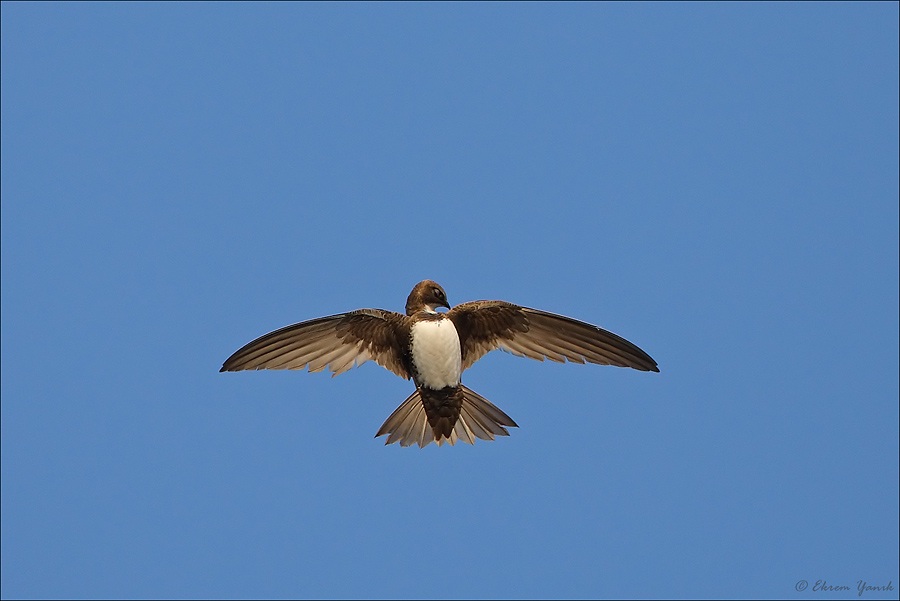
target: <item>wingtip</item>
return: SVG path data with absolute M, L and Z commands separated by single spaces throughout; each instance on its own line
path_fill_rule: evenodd
M 643 370 L 646 371 L 659 373 L 660 371 L 658 364 L 655 360 L 647 356 L 647 359 L 642 367 Z

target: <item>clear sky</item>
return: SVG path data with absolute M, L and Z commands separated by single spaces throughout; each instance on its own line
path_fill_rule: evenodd
M 898 3 L 556 4 L 2 3 L 2 597 L 563 598 L 671 597 L 856 598 L 859 579 L 894 591 L 867 591 L 862 598 L 898 598 Z M 363 307 L 401 310 L 411 287 L 425 277 L 441 282 L 453 303 L 495 297 L 593 322 L 636 342 L 659 362 L 661 374 L 609 367 L 543 363 L 493 352 L 464 374 L 464 381 L 519 422 L 509 438 L 473 446 L 402 448 L 372 437 L 413 385 L 370 363 L 336 378 L 299 372 L 217 373 L 224 359 L 249 340 L 290 323 Z M 816 580 L 852 590 L 814 590 Z

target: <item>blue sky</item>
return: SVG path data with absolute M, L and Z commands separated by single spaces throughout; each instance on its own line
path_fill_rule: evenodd
M 601 598 L 857 598 L 857 581 L 894 587 L 862 598 L 898 598 L 898 3 L 762 4 L 65 4 L 4 2 L 2 23 L 2 597 Z M 298 372 L 217 373 L 222 361 L 247 341 L 285 324 L 367 306 L 401 310 L 411 286 L 426 277 L 443 283 L 452 303 L 495 297 L 587 320 L 629 338 L 658 360 L 662 373 L 533 361 L 493 352 L 466 373 L 463 380 L 519 422 L 509 438 L 473 446 L 402 448 L 372 436 L 413 385 L 370 363 L 337 378 Z M 813 591 L 817 579 L 851 591 Z

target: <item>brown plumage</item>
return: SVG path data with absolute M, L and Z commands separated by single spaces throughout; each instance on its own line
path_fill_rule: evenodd
M 427 279 L 414 286 L 407 300 L 406 315 L 380 309 L 362 309 L 287 326 L 250 342 L 226 360 L 220 371 L 267 369 L 305 369 L 320 371 L 327 367 L 336 375 L 371 359 L 401 377 L 415 380 L 417 389 L 383 424 L 375 436 L 388 435 L 386 445 L 397 441 L 403 446 L 462 441 L 473 443 L 475 438 L 493 440 L 495 436 L 508 436 L 507 427 L 517 427 L 511 418 L 488 401 L 459 382 L 459 374 L 488 352 L 497 349 L 533 359 L 620 366 L 645 371 L 659 371 L 656 362 L 637 346 L 613 333 L 574 319 L 501 301 L 473 301 L 450 308 L 443 287 Z M 454 346 L 455 336 L 445 330 L 413 326 L 420 322 L 442 322 L 450 320 L 458 338 L 458 349 Z M 441 366 L 415 364 L 416 352 L 439 355 Z M 451 385 L 429 385 L 428 377 L 450 378 Z M 446 314 L 435 313 L 438 306 L 450 309 Z

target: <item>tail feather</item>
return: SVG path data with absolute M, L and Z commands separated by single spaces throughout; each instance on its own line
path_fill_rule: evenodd
M 464 391 L 464 401 L 461 414 L 474 433 L 479 426 L 481 431 L 477 436 L 485 440 L 493 440 L 495 436 L 509 436 L 508 431 L 502 426 L 519 427 L 511 418 L 485 398 L 468 388 L 461 386 Z
M 389 416 L 375 436 L 389 435 L 385 444 L 399 443 L 404 447 L 416 444 L 423 448 L 433 441 L 440 446 L 446 442 L 453 446 L 459 439 L 469 444 L 474 444 L 476 438 L 484 440 L 492 440 L 497 436 L 509 436 L 506 427 L 519 427 L 511 418 L 485 398 L 461 384 L 457 394 L 461 396 L 461 404 L 458 417 L 453 424 L 447 424 L 447 417 L 435 418 L 435 425 L 430 424 L 424 403 L 419 388 L 414 392 Z M 448 425 L 452 428 L 448 432 Z
M 401 442 L 401 446 L 407 446 L 413 442 L 412 433 L 416 424 L 424 419 L 424 410 L 417 390 L 405 400 L 384 423 L 375 437 L 389 434 L 386 444 L 391 444 L 395 442 Z

